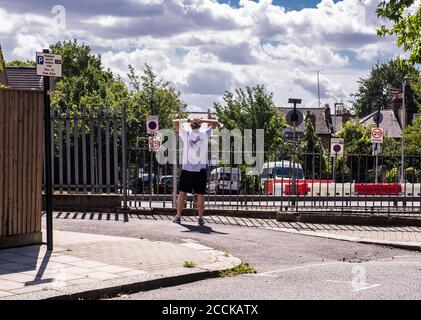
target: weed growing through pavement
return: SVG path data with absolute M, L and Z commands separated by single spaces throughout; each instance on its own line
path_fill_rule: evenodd
M 360 263 L 364 262 L 360 259 L 353 259 L 348 262 L 350 263 Z
M 249 263 L 243 263 L 245 264 L 241 264 L 234 268 L 221 271 L 220 273 L 220 277 L 230 277 L 242 274 L 253 274 L 257 273 L 256 269 L 248 264 Z
M 183 266 L 185 267 L 183 268 L 195 268 L 197 265 L 197 263 L 193 261 L 185 261 Z

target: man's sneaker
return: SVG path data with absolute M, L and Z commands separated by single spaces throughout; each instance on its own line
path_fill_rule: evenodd
M 175 223 L 180 224 L 181 222 L 181 217 L 178 217 L 176 216 L 173 221 Z
M 202 226 L 206 223 L 205 222 L 203 218 L 199 218 L 198 220 L 198 224 L 201 226 Z

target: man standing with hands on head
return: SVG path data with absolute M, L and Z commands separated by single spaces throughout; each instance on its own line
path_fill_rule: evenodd
M 219 126 L 219 122 L 215 120 L 190 119 L 186 121 L 177 119 L 173 121 L 174 128 L 178 132 L 183 144 L 182 171 L 179 183 L 179 195 L 177 203 L 177 215 L 173 221 L 176 223 L 181 223 L 181 219 L 182 211 L 185 205 L 186 198 L 188 193 L 195 193 L 196 195 L 199 218 L 198 222 L 202 227 L 204 224 L 205 198 L 207 178 L 207 173 L 206 169 L 208 161 L 208 143 L 211 136 L 211 131 Z

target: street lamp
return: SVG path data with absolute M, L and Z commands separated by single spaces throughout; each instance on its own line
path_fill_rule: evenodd
M 403 114 L 401 118 L 402 128 L 402 136 L 401 157 L 401 183 L 405 183 L 405 179 L 404 162 L 405 158 L 404 153 L 405 142 L 404 137 L 404 132 L 406 124 L 406 86 L 409 80 L 414 80 L 414 78 L 408 77 L 404 77 L 403 82 L 403 93 L 402 108 Z

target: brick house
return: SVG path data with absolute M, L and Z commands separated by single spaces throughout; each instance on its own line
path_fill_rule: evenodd
M 343 124 L 352 119 L 352 115 L 348 111 L 341 113 L 337 114 L 336 121 L 328 104 L 327 104 L 322 108 L 296 108 L 303 113 L 305 119 L 309 116 L 315 128 L 316 133 L 321 140 L 324 148 L 329 149 L 330 147 L 330 142 L 332 135 L 334 132 L 334 126 L 336 122 L 336 131 L 339 131 Z M 289 111 L 294 109 L 290 107 L 277 107 L 276 111 L 286 116 Z M 303 133 L 305 129 L 305 121 L 297 127 L 297 133 Z
M 6 66 L 3 56 L 1 46 L 0 47 L 0 84 L 9 87 L 13 89 L 38 90 L 42 90 L 43 84 L 42 77 L 36 75 L 36 67 L 24 67 Z

